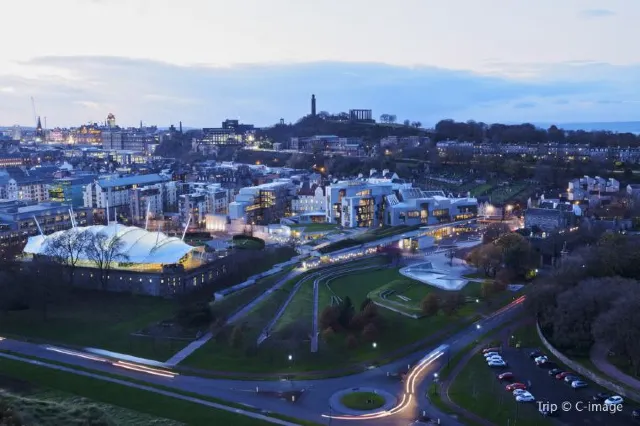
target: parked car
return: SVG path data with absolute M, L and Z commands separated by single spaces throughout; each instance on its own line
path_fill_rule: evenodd
M 538 357 L 543 356 L 543 354 L 542 352 L 538 350 L 535 350 L 529 353 L 529 357 L 532 359 L 534 359 Z
M 513 396 L 516 397 L 520 395 L 528 394 L 529 392 L 527 390 L 523 389 L 515 389 L 512 393 Z
M 503 381 L 507 381 L 511 382 L 516 379 L 515 378 L 514 374 L 511 372 L 506 372 L 497 375 L 497 379 L 502 382 Z
M 483 354 L 485 354 L 491 352 L 499 352 L 501 349 L 497 347 L 493 347 L 491 348 L 486 348 L 482 350 Z
M 632 412 L 632 418 L 635 420 L 640 420 L 640 409 L 634 409 Z
M 558 374 L 562 373 L 562 370 L 558 368 L 554 368 L 548 371 L 548 373 L 549 375 L 554 377 Z
M 516 396 L 516 401 L 519 402 L 531 402 L 535 401 L 535 400 L 534 396 L 530 393 L 527 392 L 527 393 L 520 395 Z
M 615 395 L 608 398 L 604 401 L 604 404 L 609 405 L 618 405 L 623 403 L 625 401 L 624 400 L 621 396 Z
M 598 402 L 602 402 L 609 398 L 611 395 L 612 394 L 601 392 L 594 395 L 592 396 L 592 400 Z
M 580 380 L 576 380 L 571 382 L 571 387 L 575 389 L 584 388 L 588 386 L 588 383 L 584 381 Z
M 507 363 L 503 360 L 492 360 L 488 362 L 488 366 L 491 367 L 506 367 L 507 365 Z
M 518 382 L 514 383 L 507 385 L 505 387 L 506 390 L 511 392 L 517 389 L 526 389 L 526 385 L 522 383 Z
M 573 373 L 567 371 L 563 371 L 555 376 L 555 378 L 559 380 L 563 380 L 567 375 L 572 375 Z
M 549 360 L 548 359 L 546 356 L 543 356 L 539 357 L 534 360 L 536 364 L 536 365 L 540 365 L 545 363 Z
M 501 356 L 501 354 L 497 352 L 488 352 L 484 354 L 485 359 L 486 358 L 494 356 Z
M 492 356 L 484 359 L 488 362 L 491 361 L 499 361 L 503 360 L 503 358 L 499 356 Z
M 571 374 L 566 376 L 563 378 L 564 383 L 571 385 L 570 384 L 575 381 L 581 380 L 581 378 L 577 376 Z

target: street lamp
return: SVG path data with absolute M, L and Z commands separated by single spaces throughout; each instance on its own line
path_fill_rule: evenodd
M 290 353 L 288 356 L 288 360 L 291 361 L 293 360 L 293 357 Z
M 476 330 L 477 328 L 479 330 L 481 327 L 480 323 L 479 325 L 478 323 L 476 326 Z
M 377 344 L 378 343 L 374 342 L 372 344 L 373 349 L 376 349 L 377 348 Z

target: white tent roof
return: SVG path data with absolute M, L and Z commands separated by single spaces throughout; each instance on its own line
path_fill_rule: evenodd
M 127 226 L 119 224 L 111 224 L 107 226 L 99 225 L 84 227 L 79 227 L 57 232 L 47 236 L 38 235 L 29 238 L 24 250 L 25 253 L 34 254 L 45 254 L 48 241 L 63 233 L 88 231 L 95 235 L 102 232 L 112 238 L 120 237 L 124 244 L 122 252 L 128 256 L 127 262 L 142 264 L 146 263 L 165 264 L 175 264 L 185 255 L 195 248 L 174 237 L 170 237 L 160 232 L 150 232 L 140 228 Z M 84 260 L 90 260 L 83 252 L 79 257 Z

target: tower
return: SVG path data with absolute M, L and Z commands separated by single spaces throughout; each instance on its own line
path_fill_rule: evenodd
M 43 126 L 42 128 L 41 119 L 39 115 L 37 119 L 36 132 L 36 137 L 38 138 L 42 138 L 44 135 Z
M 180 120 L 179 125 L 179 133 L 182 134 L 183 132 L 182 126 L 182 122 Z
M 116 126 L 116 120 L 114 114 L 110 113 L 109 113 L 107 117 L 106 123 L 108 128 L 115 128 Z
M 314 118 L 316 115 L 316 101 L 315 94 L 312 94 L 311 101 L 311 114 Z

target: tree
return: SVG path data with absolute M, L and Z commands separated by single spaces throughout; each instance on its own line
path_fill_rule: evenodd
M 439 309 L 439 299 L 435 293 L 431 292 L 424 297 L 421 302 L 421 311 L 424 315 L 429 316 L 433 316 L 437 314 Z
M 412 124 L 411 123 L 409 119 L 405 119 L 403 122 L 403 125 L 407 127 L 408 127 Z
M 114 263 L 129 260 L 128 255 L 124 252 L 125 244 L 121 237 L 115 235 L 111 237 L 104 232 L 100 232 L 88 238 L 87 245 L 85 252 L 88 258 L 95 264 L 99 271 L 99 276 L 102 290 L 106 291 L 108 286 L 109 277 L 109 273 Z
M 349 334 L 347 337 L 346 341 L 346 345 L 348 349 L 352 350 L 358 347 L 358 341 L 354 334 Z
M 472 250 L 468 255 L 466 260 L 473 265 L 482 270 L 486 276 L 494 276 L 502 261 L 502 249 L 493 243 L 488 244 L 485 244 Z
M 243 330 L 241 326 L 237 325 L 235 325 L 229 337 L 229 343 L 232 348 L 237 349 L 241 348 L 243 344 L 244 337 L 243 334 Z
M 328 327 L 322 331 L 321 335 L 324 342 L 327 343 L 332 340 L 335 335 L 335 333 L 332 327 Z
M 347 295 L 342 301 L 338 307 L 339 314 L 338 318 L 338 322 L 344 329 L 348 328 L 351 321 L 354 315 L 354 308 L 351 299 Z
M 496 240 L 496 245 L 502 249 L 503 262 L 506 267 L 512 270 L 515 275 L 522 276 L 526 274 L 532 267 L 536 266 L 536 260 L 530 244 L 523 236 L 517 233 L 509 233 Z
M 412 127 L 419 128 L 423 125 L 422 124 L 420 121 L 413 121 L 411 124 Z
M 485 244 L 496 240 L 502 236 L 511 232 L 510 228 L 506 223 L 502 222 L 492 223 L 487 226 L 483 234 L 483 241 Z
M 72 229 L 50 236 L 45 241 L 45 246 L 44 255 L 48 257 L 54 262 L 65 267 L 69 276 L 69 284 L 73 286 L 76 268 L 89 243 L 92 236 L 90 232 L 81 230 L 77 228 Z
M 377 327 L 373 324 L 369 323 L 364 328 L 362 332 L 362 336 L 365 341 L 369 342 L 373 342 L 378 339 L 379 335 Z
M 365 308 L 362 312 L 364 317 L 367 322 L 370 322 L 378 317 L 378 306 L 374 303 L 370 303 L 365 306 Z
M 364 299 L 360 306 L 360 310 L 361 312 L 365 311 L 366 308 L 371 304 L 372 304 L 372 300 L 368 297 Z
M 336 306 L 327 306 L 322 311 L 319 319 L 321 328 L 324 329 L 328 328 L 333 327 L 338 324 L 338 319 L 340 315 L 340 309 Z
M 395 114 L 391 114 L 390 116 L 389 114 L 389 123 L 394 124 L 392 123 L 396 123 L 397 119 L 397 116 Z
M 382 123 L 389 123 L 390 121 L 390 115 L 388 114 L 381 114 L 379 120 Z
M 493 295 L 496 291 L 494 282 L 486 280 L 482 283 L 481 288 L 481 292 L 483 299 L 487 299 Z
M 455 293 L 449 295 L 445 297 L 442 307 L 443 313 L 448 316 L 453 316 L 461 306 L 464 302 L 464 296 L 459 293 Z

